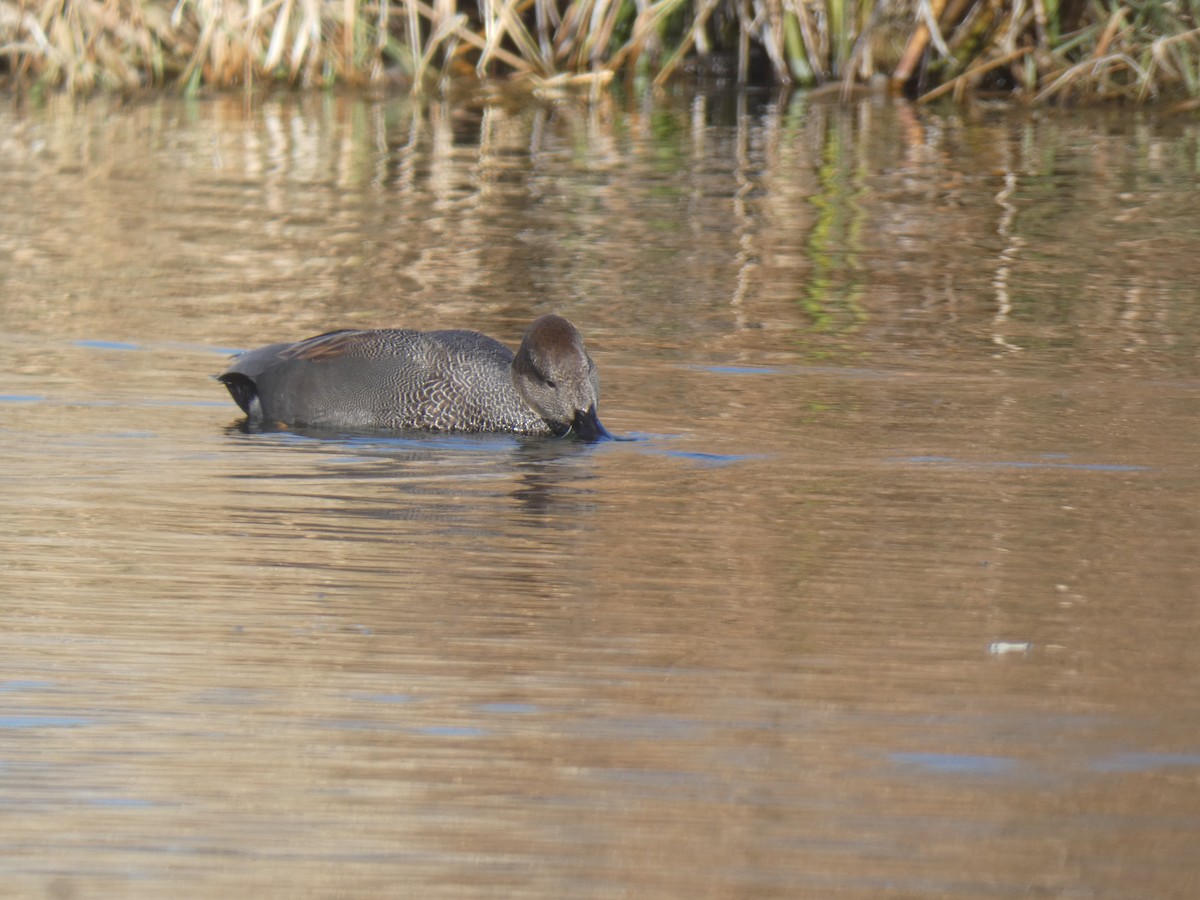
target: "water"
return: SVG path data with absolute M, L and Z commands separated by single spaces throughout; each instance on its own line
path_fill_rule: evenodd
M 1200 460 L 1198 126 L 1144 112 L 1027 115 L 983 107 L 949 114 L 872 100 L 846 109 L 798 98 L 680 95 L 645 102 L 495 101 L 424 107 L 330 96 L 83 104 L 0 110 L 0 867 L 0 897 L 194 897 L 1192 897 L 1200 893 Z M 347 326 L 477 327 L 514 345 L 532 317 L 554 309 L 578 324 L 602 373 L 602 420 L 632 441 L 594 445 L 495 437 L 246 434 L 214 374 L 231 350 Z

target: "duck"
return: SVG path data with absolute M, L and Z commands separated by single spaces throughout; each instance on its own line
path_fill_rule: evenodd
M 614 437 L 598 419 L 599 374 L 578 330 L 568 319 L 550 313 L 536 318 L 528 327 L 515 354 L 502 343 L 479 332 L 464 329 L 428 331 L 406 329 L 334 330 L 293 343 L 276 343 L 242 353 L 217 377 L 253 425 L 293 427 L 351 432 L 368 431 L 506 432 L 520 435 L 564 437 L 571 435 L 589 443 Z

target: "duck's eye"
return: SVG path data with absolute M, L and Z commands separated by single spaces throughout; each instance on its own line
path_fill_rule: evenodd
M 552 389 L 556 387 L 556 382 L 547 375 L 543 368 L 531 359 L 529 362 L 529 366 L 534 376 Z

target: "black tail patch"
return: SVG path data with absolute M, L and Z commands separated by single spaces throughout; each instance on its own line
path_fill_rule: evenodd
M 249 416 L 251 404 L 252 404 L 257 396 L 257 390 L 254 381 L 241 373 L 229 372 L 218 376 L 218 380 L 224 383 L 236 404 Z

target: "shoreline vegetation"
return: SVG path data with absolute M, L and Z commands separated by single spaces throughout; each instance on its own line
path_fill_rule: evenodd
M 930 102 L 944 96 L 996 95 L 1033 103 L 1176 100 L 1186 109 L 1200 107 L 1200 0 L 563 0 L 0 0 L 0 86 L 34 91 L 63 90 L 73 94 L 165 88 L 191 93 L 205 89 L 400 85 L 414 93 L 436 92 L 452 81 L 506 79 L 539 89 L 596 89 L 615 79 L 658 85 L 687 72 L 743 83 L 821 88 L 848 93 L 868 85 Z

